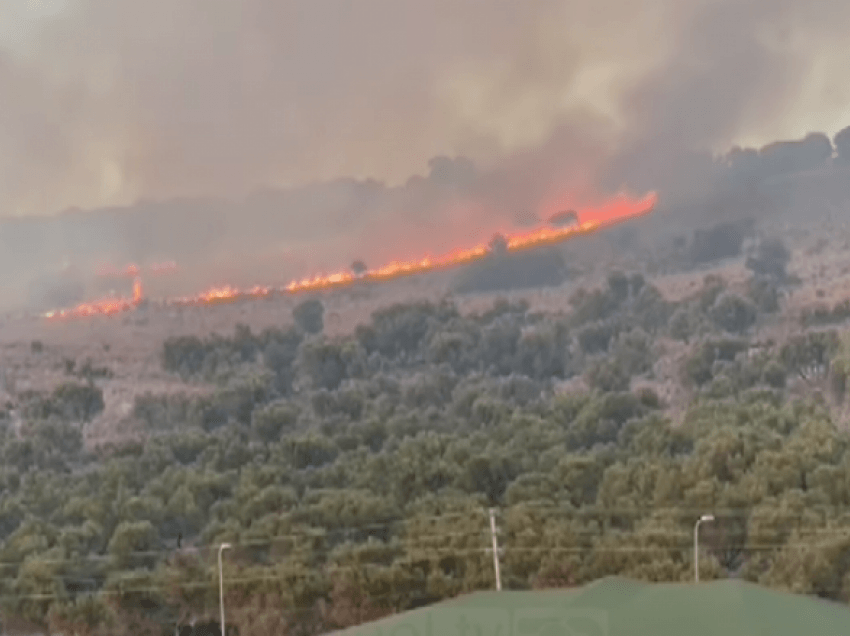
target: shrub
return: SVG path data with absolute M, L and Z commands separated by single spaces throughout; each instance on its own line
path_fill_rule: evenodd
M 336 343 L 322 341 L 312 342 L 307 341 L 301 345 L 296 362 L 298 373 L 308 381 L 313 389 L 323 389 L 336 390 L 347 375 L 347 366 L 344 358 L 342 346 Z
M 293 458 L 294 464 L 297 469 L 304 469 L 310 467 L 318 467 L 331 462 L 336 458 L 339 450 L 332 440 L 324 436 L 312 435 L 299 438 L 293 441 L 292 446 Z
M 104 406 L 103 393 L 101 389 L 91 384 L 78 384 L 69 382 L 62 384 L 55 389 L 52 395 L 52 400 L 55 414 L 77 421 L 88 421 L 103 410 Z
M 655 287 L 650 285 L 643 285 L 636 295 L 632 311 L 638 325 L 648 332 L 654 333 L 666 326 L 673 311 L 672 307 Z
M 769 279 L 762 277 L 754 277 L 749 281 L 748 288 L 748 297 L 756 306 L 759 311 L 766 313 L 773 313 L 778 311 L 780 307 L 779 302 L 780 294 L 775 282 Z
M 671 317 L 668 326 L 670 336 L 675 339 L 686 342 L 696 333 L 697 325 L 697 319 L 687 307 L 678 307 Z
M 607 281 L 608 287 L 617 302 L 622 302 L 628 298 L 630 287 L 630 281 L 627 275 L 620 271 L 614 271 L 608 274 Z
M 315 334 L 322 332 L 324 326 L 323 322 L 324 310 L 323 304 L 317 299 L 309 299 L 301 303 L 294 308 L 292 312 L 293 318 L 297 326 L 306 333 Z
M 823 326 L 833 324 L 840 324 L 850 319 L 850 300 L 846 300 L 835 305 L 831 308 L 823 305 L 812 308 L 805 309 L 802 313 L 801 320 L 803 325 L 807 327 L 818 326 Z
M 764 382 L 774 388 L 780 389 L 785 387 L 787 373 L 785 367 L 784 367 L 776 361 L 770 361 L 765 366 L 763 373 Z
M 785 280 L 786 276 L 786 266 L 790 259 L 790 253 L 781 240 L 773 238 L 762 241 L 759 245 L 754 255 L 747 258 L 746 263 L 747 268 L 753 271 L 755 274 L 779 281 Z
M 202 341 L 197 336 L 179 336 L 166 339 L 163 345 L 163 365 L 165 370 L 178 373 L 182 375 L 193 375 L 199 373 L 203 366 L 207 351 Z
M 294 431 L 298 421 L 298 409 L 292 404 L 285 402 L 274 402 L 254 411 L 252 415 L 252 429 L 256 436 L 265 442 L 270 443 L 279 439 L 282 433 Z
M 742 333 L 746 331 L 755 323 L 757 316 L 756 307 L 750 302 L 736 294 L 727 292 L 718 297 L 710 312 L 710 316 L 717 326 L 731 333 Z
M 610 291 L 595 290 L 590 292 L 581 287 L 568 301 L 573 308 L 572 322 L 576 327 L 591 321 L 605 320 L 613 315 L 619 307 L 617 300 Z
M 719 224 L 706 230 L 695 230 L 690 249 L 690 259 L 692 263 L 697 264 L 707 263 L 740 255 L 744 239 L 752 234 L 754 230 L 754 223 L 751 219 L 737 222 Z
M 585 325 L 577 332 L 577 338 L 583 352 L 587 354 L 593 354 L 607 351 L 612 338 L 616 334 L 613 325 L 607 321 L 596 321 Z
M 453 283 L 453 290 L 459 293 L 488 292 L 524 288 L 557 286 L 563 283 L 566 278 L 566 264 L 560 252 L 554 249 L 511 253 L 504 253 L 497 250 L 480 260 L 469 265 L 458 274 Z
M 604 392 L 621 391 L 628 391 L 630 384 L 630 375 L 621 362 L 613 358 L 607 357 L 592 364 L 586 375 L 586 380 L 590 386 Z
M 710 381 L 713 376 L 713 365 L 715 360 L 714 349 L 710 344 L 704 343 L 696 348 L 692 354 L 687 359 L 685 363 L 685 377 L 698 387 Z
M 401 354 L 416 351 L 424 341 L 433 323 L 441 318 L 447 318 L 457 314 L 453 307 L 439 307 L 427 302 L 419 302 L 411 304 L 396 304 L 373 313 L 371 324 L 358 326 L 355 333 L 360 344 L 368 354 L 375 352 L 393 360 Z

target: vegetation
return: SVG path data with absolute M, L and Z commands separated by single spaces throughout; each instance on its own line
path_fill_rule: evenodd
M 757 274 L 766 278 L 782 281 L 786 280 L 786 267 L 790 259 L 790 254 L 788 250 L 781 240 L 773 238 L 764 241 L 760 243 L 754 255 L 747 258 L 746 263 L 747 267 Z
M 695 230 L 689 249 L 689 256 L 692 264 L 703 264 L 722 259 L 735 257 L 740 255 L 744 240 L 754 235 L 754 223 L 751 219 L 734 222 L 722 223 L 707 229 Z
M 610 573 L 656 581 L 692 578 L 692 524 L 702 513 L 713 512 L 718 521 L 703 528 L 702 578 L 732 576 L 836 599 L 850 599 L 850 436 L 832 417 L 829 405 L 844 400 L 850 345 L 836 328 L 807 332 L 780 343 L 756 343 L 753 326 L 771 318 L 764 304 L 733 293 L 717 277 L 708 277 L 694 297 L 670 304 L 640 275 L 613 271 L 602 289 L 579 291 L 566 315 L 535 315 L 526 304 L 500 301 L 481 315 L 464 316 L 451 304 L 412 303 L 380 310 L 350 338 L 334 340 L 315 329 L 319 309 L 301 309 L 300 326 L 257 333 L 239 325 L 231 336 L 179 336 L 164 341 L 162 361 L 166 371 L 215 386 L 210 395 L 141 396 L 133 413 L 147 431 L 145 442 L 104 457 L 84 450 L 80 424 L 104 407 L 95 378 L 29 397 L 20 436 L 0 420 L 0 558 L 3 613 L 74 634 L 173 634 L 177 624 L 216 622 L 218 609 L 217 545 L 232 543 L 223 561 L 228 622 L 242 634 L 318 633 L 493 585 L 486 509 L 499 508 L 503 584 L 511 590 L 580 584 Z M 657 362 L 673 339 L 688 345 L 680 370 L 691 395 L 682 416 L 673 421 L 654 386 Z M 821 374 L 832 378 L 823 397 L 794 397 L 794 379 Z M 563 392 L 560 381 L 581 378 L 585 387 Z
M 310 299 L 299 304 L 293 311 L 293 317 L 298 327 L 307 333 L 312 334 L 320 333 L 323 329 L 324 325 L 323 321 L 324 311 L 324 307 L 320 301 L 316 299 Z
M 850 162 L 850 125 L 837 133 L 834 138 L 834 144 L 838 158 L 841 163 L 845 163 Z
M 843 323 L 850 319 L 850 301 L 846 300 L 829 307 L 825 305 L 820 305 L 804 310 L 801 318 L 804 326 L 810 327 L 830 325 Z
M 455 279 L 454 288 L 459 293 L 502 291 L 506 290 L 559 285 L 566 279 L 566 264 L 560 252 L 556 249 L 508 252 L 505 239 L 497 235 L 490 244 L 490 252 L 485 258 L 467 265 Z

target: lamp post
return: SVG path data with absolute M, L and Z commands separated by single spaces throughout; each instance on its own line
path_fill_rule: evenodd
M 501 591 L 501 583 L 499 559 L 499 552 L 497 540 L 497 532 L 495 524 L 495 518 L 496 510 L 491 508 L 489 512 L 490 518 L 490 522 L 492 545 L 496 583 L 496 587 L 497 591 Z
M 224 611 L 223 588 L 223 577 L 222 556 L 222 552 L 226 549 L 228 549 L 232 546 L 226 542 L 220 545 L 218 553 L 218 561 L 220 585 L 220 602 L 221 624 L 221 636 L 225 636 L 225 616 Z
M 700 517 L 696 522 L 694 529 L 694 555 L 695 577 L 695 581 L 699 583 L 698 546 L 698 533 L 700 522 L 709 522 L 714 521 L 714 516 L 710 514 L 707 514 Z

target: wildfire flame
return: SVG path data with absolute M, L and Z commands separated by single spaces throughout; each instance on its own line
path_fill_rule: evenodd
M 171 305 L 205 305 L 231 302 L 242 299 L 263 298 L 275 293 L 294 293 L 332 289 L 363 281 L 382 281 L 465 264 L 483 257 L 490 251 L 486 245 L 481 245 L 468 249 L 459 249 L 438 257 L 427 256 L 419 260 L 407 261 L 393 261 L 373 270 L 357 275 L 347 270 L 294 281 L 281 288 L 258 285 L 248 289 L 241 289 L 228 285 L 211 288 L 194 296 L 166 299 L 165 303 Z M 525 233 L 508 235 L 506 241 L 508 251 L 517 251 L 561 242 L 571 237 L 589 233 L 622 221 L 644 215 L 653 211 L 658 196 L 653 192 L 637 202 L 621 198 L 600 209 L 586 210 L 583 216 L 597 218 L 570 227 L 556 228 L 543 226 Z M 47 312 L 45 318 L 56 319 L 102 315 L 112 315 L 133 309 L 144 300 L 138 266 L 129 265 L 117 275 L 134 278 L 132 299 L 112 298 L 82 304 L 72 309 Z M 173 261 L 149 268 L 154 273 L 173 272 L 177 265 Z M 104 270 L 102 275 L 115 275 L 115 270 Z
M 107 316 L 125 312 L 138 306 L 143 301 L 143 293 L 141 279 L 136 277 L 133 284 L 133 295 L 132 299 L 120 298 L 108 298 L 88 303 L 83 303 L 72 309 L 66 310 L 57 310 L 46 313 L 45 317 L 49 319 L 78 318 L 101 315 Z

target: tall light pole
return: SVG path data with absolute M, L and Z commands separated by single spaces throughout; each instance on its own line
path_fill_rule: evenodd
M 491 508 L 489 512 L 492 546 L 497 591 L 501 591 L 501 583 L 499 557 L 499 550 L 497 540 L 497 532 L 495 524 L 495 518 L 496 510 Z
M 221 624 L 221 636 L 225 636 L 225 616 L 224 611 L 223 588 L 223 577 L 222 556 L 222 552 L 226 549 L 228 549 L 232 546 L 226 542 L 220 545 L 218 553 L 218 561 L 220 585 L 220 602 Z
M 709 522 L 714 521 L 714 516 L 710 514 L 707 514 L 700 517 L 696 522 L 694 529 L 694 557 L 695 577 L 695 581 L 699 583 L 699 573 L 698 550 L 698 533 L 700 522 Z

